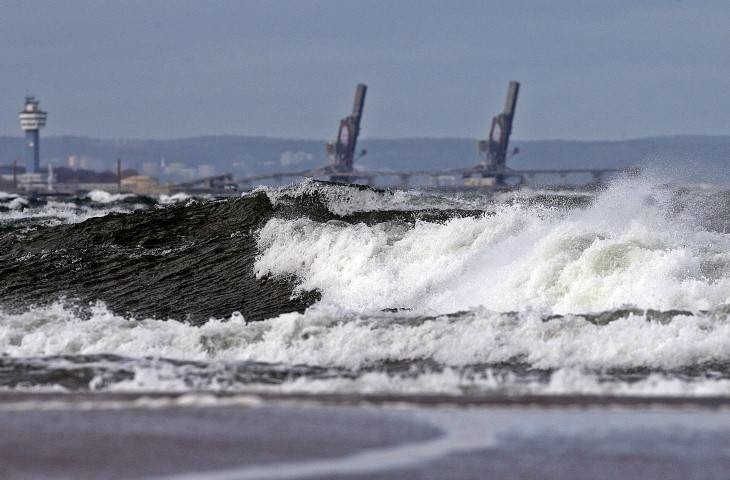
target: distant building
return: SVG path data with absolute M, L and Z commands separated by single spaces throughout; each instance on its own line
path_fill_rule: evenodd
M 48 189 L 47 178 L 47 174 L 39 172 L 34 172 L 32 173 L 24 173 L 17 176 L 17 185 L 19 190 L 34 191 L 43 190 Z
M 167 193 L 168 191 L 167 187 L 161 186 L 156 178 L 142 175 L 134 175 L 121 179 L 121 186 L 123 191 L 130 191 L 137 194 L 150 195 L 163 193 Z

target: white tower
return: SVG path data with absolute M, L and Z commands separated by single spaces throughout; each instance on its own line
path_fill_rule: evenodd
M 40 110 L 39 105 L 39 101 L 32 96 L 25 97 L 25 104 L 23 109 L 19 114 L 21 127 L 26 133 L 25 160 L 26 158 L 26 172 L 31 171 L 31 166 L 33 172 L 40 172 L 39 143 L 39 129 L 46 126 L 47 112 Z

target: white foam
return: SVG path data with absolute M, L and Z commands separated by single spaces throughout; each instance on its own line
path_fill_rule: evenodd
M 294 313 L 250 324 L 237 314 L 196 327 L 172 321 L 124 318 L 97 304 L 86 317 L 62 303 L 18 313 L 0 312 L 0 352 L 15 357 L 109 353 L 137 359 L 162 357 L 203 362 L 215 370 L 226 362 L 255 361 L 292 366 L 297 364 L 358 370 L 387 362 L 431 360 L 444 367 L 444 371 L 396 376 L 378 370 L 348 378 L 302 378 L 269 388 L 289 391 L 432 392 L 507 391 L 513 393 L 730 394 L 730 380 L 700 377 L 692 380 L 658 372 L 638 382 L 604 381 L 593 372 L 609 369 L 641 368 L 667 370 L 730 361 L 730 321 L 722 306 L 730 299 L 730 236 L 704 227 L 702 204 L 677 205 L 670 194 L 640 182 L 616 184 L 585 210 L 564 211 L 520 205 L 493 205 L 494 215 L 453 219 L 444 223 L 356 225 L 333 222 L 323 224 L 304 219 L 269 221 L 259 233 L 260 255 L 255 263 L 257 274 L 297 275 L 302 289 L 320 289 L 323 300 L 302 314 Z M 107 385 L 100 377 L 91 388 L 189 390 L 191 378 L 173 363 L 135 362 L 135 378 Z M 601 327 L 573 314 L 610 309 L 628 304 L 644 308 L 693 310 L 694 314 L 677 314 L 660 322 L 647 320 L 643 315 L 629 314 Z M 514 378 L 490 371 L 472 375 L 467 365 L 521 362 L 533 368 L 554 370 L 547 383 Z M 203 376 L 192 388 L 227 389 L 241 385 Z M 383 313 L 385 307 L 410 307 L 411 312 Z M 558 312 L 569 314 L 546 322 L 545 315 Z M 425 314 L 434 316 L 425 322 L 416 317 Z M 468 310 L 456 316 L 443 315 L 458 310 Z M 42 209 L 67 207 L 50 203 Z
M 161 194 L 159 195 L 159 199 L 160 203 L 165 205 L 172 204 L 189 200 L 191 197 L 187 193 L 179 192 L 171 195 Z
M 339 222 L 319 223 L 304 219 L 291 220 L 271 219 L 259 233 L 260 253 L 255 266 L 258 275 L 297 275 L 302 290 L 320 290 L 323 301 L 355 310 L 368 311 L 394 307 L 406 307 L 425 312 L 446 312 L 481 306 L 498 311 L 534 308 L 549 312 L 572 313 L 607 310 L 632 304 L 644 308 L 701 310 L 730 302 L 730 236 L 703 228 L 696 210 L 678 214 L 669 194 L 637 180 L 616 185 L 600 196 L 590 208 L 562 212 L 517 204 L 494 206 L 495 214 L 476 218 L 455 218 L 443 224 L 419 222 L 411 229 L 401 224 L 350 225 Z
M 518 391 L 524 393 L 559 395 L 570 394 L 657 396 L 730 396 L 730 379 L 701 378 L 697 379 L 685 379 L 658 373 L 654 373 L 641 380 L 630 382 L 611 380 L 607 381 L 599 379 L 596 375 L 577 369 L 565 368 L 552 373 L 548 384 L 530 383 Z M 507 390 L 515 390 L 509 385 L 505 385 Z
M 455 317 L 438 317 L 425 321 L 408 320 L 394 314 L 384 314 L 380 317 L 368 317 L 324 307 L 313 307 L 303 314 L 291 313 L 270 320 L 247 323 L 239 314 L 227 319 L 213 319 L 199 327 L 173 321 L 132 320 L 113 314 L 100 304 L 94 307 L 89 319 L 82 319 L 72 309 L 56 304 L 18 314 L 0 313 L 0 350 L 14 357 L 108 353 L 137 357 L 165 357 L 191 360 L 254 361 L 355 369 L 385 361 L 431 359 L 448 366 L 496 363 L 519 360 L 537 368 L 626 368 L 630 367 L 675 368 L 715 361 L 730 361 L 730 325 L 725 314 L 688 316 L 678 315 L 666 322 L 647 321 L 643 316 L 628 315 L 603 326 L 597 326 L 579 317 L 567 317 L 545 321 L 537 312 L 509 315 L 480 310 Z
M 49 201 L 41 206 L 31 207 L 23 204 L 24 208 L 15 208 L 5 212 L 0 212 L 0 223 L 4 222 L 28 219 L 32 219 L 46 225 L 55 225 L 67 223 L 79 223 L 91 218 L 104 216 L 112 212 L 123 213 L 130 211 L 130 207 L 115 206 L 104 208 L 92 208 L 88 206 L 79 206 L 73 203 L 53 201 Z M 17 199 L 10 202 L 15 202 Z
M 11 210 L 19 210 L 27 206 L 29 202 L 24 198 L 20 197 L 16 197 L 11 200 L 7 205 L 7 207 Z
M 490 197 L 486 195 L 474 196 L 468 196 L 458 193 L 448 195 L 440 194 L 434 194 L 417 190 L 380 190 L 322 183 L 310 180 L 305 180 L 299 183 L 283 188 L 260 187 L 251 193 L 263 192 L 268 196 L 273 205 L 277 205 L 286 197 L 298 199 L 305 195 L 316 195 L 321 198 L 332 213 L 339 215 L 346 215 L 358 212 L 377 210 L 403 210 L 407 211 L 429 209 L 452 209 L 456 208 L 469 209 L 486 208 L 491 202 Z
M 257 390 L 267 390 L 290 393 L 304 392 L 313 394 L 336 393 L 419 395 L 423 393 L 451 395 L 476 394 L 543 395 L 620 395 L 643 396 L 730 396 L 730 379 L 684 379 L 656 373 L 643 379 L 631 382 L 601 379 L 594 373 L 568 368 L 551 373 L 547 382 L 534 380 L 521 382 L 512 375 L 500 375 L 491 370 L 478 374 L 466 374 L 450 368 L 438 373 L 431 372 L 405 377 L 379 372 L 370 372 L 354 378 L 313 379 L 304 377 L 275 386 L 266 385 L 254 386 Z
M 120 365 L 96 365 L 102 373 L 89 387 L 122 390 L 187 390 L 191 388 L 219 390 L 257 387 L 238 383 L 226 362 L 253 361 L 287 365 L 305 365 L 359 370 L 386 362 L 432 360 L 446 368 L 440 372 L 415 372 L 391 375 L 378 370 L 351 378 L 300 378 L 275 387 L 257 386 L 287 391 L 322 391 L 414 393 L 424 392 L 459 393 L 474 391 L 506 391 L 511 393 L 720 394 L 730 394 L 730 380 L 706 378 L 689 380 L 658 374 L 636 383 L 599 381 L 594 372 L 612 368 L 679 369 L 711 362 L 730 363 L 730 326 L 726 314 L 680 315 L 659 323 L 631 314 L 600 327 L 576 316 L 546 321 L 537 312 L 509 315 L 482 310 L 424 321 L 410 320 L 399 314 L 383 314 L 379 317 L 368 317 L 323 306 L 313 307 L 303 314 L 291 313 L 271 320 L 248 323 L 237 313 L 226 319 L 213 319 L 199 327 L 171 321 L 129 319 L 110 313 L 101 303 L 93 307 L 87 319 L 79 316 L 76 311 L 59 303 L 18 314 L 0 313 L 0 351 L 13 357 L 100 354 L 123 355 L 131 360 Z M 511 376 L 488 371 L 473 374 L 464 366 L 517 361 L 538 369 L 555 369 L 548 383 L 537 381 L 524 382 Z M 135 378 L 109 384 L 104 369 L 135 368 Z M 208 362 L 194 367 L 153 360 L 159 357 Z
M 101 190 L 93 190 L 88 193 L 87 197 L 94 202 L 99 203 L 105 204 L 124 200 L 133 196 L 133 194 L 129 194 L 111 193 Z

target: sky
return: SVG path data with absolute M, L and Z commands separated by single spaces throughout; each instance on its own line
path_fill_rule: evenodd
M 363 136 L 373 138 L 426 137 L 485 137 L 491 116 L 501 110 L 509 79 L 523 83 L 515 120 L 515 139 L 620 139 L 673 134 L 730 134 L 730 1 L 621 0 L 381 1 L 220 1 L 186 0 L 0 1 L 0 135 L 21 135 L 17 115 L 27 94 L 35 94 L 49 113 L 48 125 L 41 135 L 77 135 L 105 138 L 166 138 L 226 134 L 321 139 L 334 137 L 339 119 L 350 112 L 355 85 L 361 81 L 369 86 L 363 122 Z

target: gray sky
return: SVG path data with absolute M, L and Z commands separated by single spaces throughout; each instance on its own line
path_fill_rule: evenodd
M 334 135 L 338 119 L 349 112 L 355 83 L 366 82 L 370 88 L 365 110 L 363 135 L 370 137 L 438 136 L 483 137 L 491 115 L 502 107 L 508 79 L 517 79 L 523 84 L 514 133 L 518 139 L 617 139 L 651 135 L 692 134 L 730 134 L 730 1 L 566 1 L 252 1 L 0 1 L 0 134 L 21 135 L 16 115 L 27 92 L 37 95 L 50 117 L 43 135 L 74 134 L 97 137 L 169 138 L 205 134 L 259 135 L 323 139 Z

